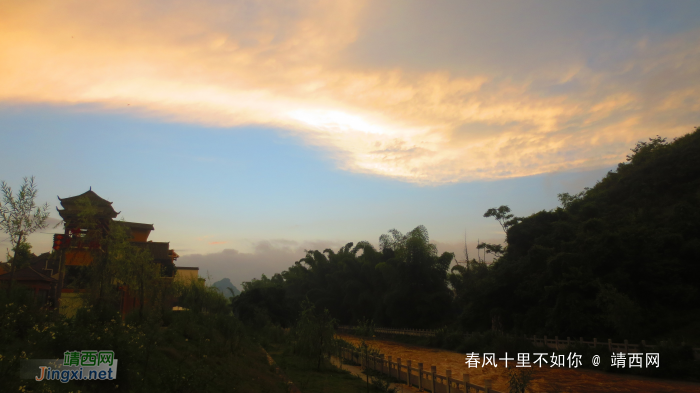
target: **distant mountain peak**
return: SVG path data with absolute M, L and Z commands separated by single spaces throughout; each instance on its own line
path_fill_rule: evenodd
M 231 288 L 236 296 L 240 294 L 240 290 L 233 285 L 229 278 L 224 278 L 212 284 L 212 286 L 216 288 L 223 293 L 224 296 L 228 298 L 232 297 L 231 292 L 226 288 Z

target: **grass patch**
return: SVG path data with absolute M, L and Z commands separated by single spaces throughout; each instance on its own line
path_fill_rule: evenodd
M 342 370 L 335 366 L 327 364 L 321 366 L 320 371 L 314 365 L 310 365 L 308 359 L 297 355 L 292 354 L 284 344 L 272 344 L 268 350 L 268 352 L 275 361 L 285 375 L 304 393 L 328 393 L 332 392 L 347 393 L 351 393 L 366 392 L 366 382 L 353 375 L 348 371 Z M 376 389 L 370 386 L 370 391 L 376 392 Z
M 159 347 L 154 359 L 157 364 L 157 374 L 152 376 L 147 386 L 161 385 L 162 391 L 183 392 L 255 392 L 282 393 L 286 392 L 286 388 L 279 377 L 270 368 L 265 355 L 256 344 L 246 341 L 239 346 L 235 353 L 228 354 L 192 355 L 200 350 L 188 342 L 169 346 Z

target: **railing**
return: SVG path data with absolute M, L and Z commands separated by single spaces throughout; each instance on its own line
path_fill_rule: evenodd
M 404 335 L 419 336 L 426 337 L 435 336 L 436 332 L 435 330 L 417 329 L 404 329 L 382 328 L 373 328 L 374 333 Z M 347 326 L 339 326 L 339 329 L 344 330 L 348 330 L 352 331 L 356 329 L 355 327 Z
M 627 339 L 622 343 L 614 343 L 610 338 L 605 341 L 598 341 L 597 337 L 590 341 L 584 341 L 582 337 L 573 340 L 568 336 L 565 341 L 557 336 L 552 339 L 546 336 L 539 338 L 535 335 L 531 336 L 524 336 L 524 338 L 529 340 L 534 346 L 544 346 L 558 350 L 567 348 L 575 344 L 586 345 L 592 348 L 606 348 L 611 352 L 636 353 L 655 349 L 660 347 L 660 345 L 651 345 L 642 340 L 640 344 L 630 344 Z M 408 329 L 378 328 L 373 328 L 374 333 L 386 334 L 403 335 L 426 337 L 433 337 L 437 334 L 438 330 Z M 692 348 L 693 354 L 695 360 L 700 360 L 700 348 Z M 339 326 L 339 330 L 352 332 L 357 328 L 349 326 Z M 471 334 L 468 333 L 464 335 L 468 338 Z M 682 347 L 686 343 L 681 343 Z
M 417 367 L 413 367 L 411 359 L 402 364 L 402 359 L 398 358 L 394 362 L 391 356 L 386 357 L 382 354 L 375 356 L 361 353 L 360 351 L 354 351 L 346 348 L 341 351 L 341 357 L 346 360 L 350 360 L 361 365 L 363 368 L 370 369 L 383 373 L 398 380 L 402 383 L 418 387 L 423 390 L 429 390 L 433 393 L 479 392 L 492 393 L 503 393 L 491 388 L 492 382 L 489 378 L 484 380 L 484 387 L 470 383 L 470 376 L 464 372 L 461 379 L 456 379 L 452 377 L 451 369 L 446 370 L 444 375 L 437 374 L 435 365 L 431 365 L 429 371 L 423 369 L 423 363 L 418 362 Z

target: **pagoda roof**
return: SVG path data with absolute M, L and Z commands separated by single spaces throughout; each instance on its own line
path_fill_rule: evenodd
M 61 202 L 61 206 L 67 207 L 66 204 L 75 204 L 80 199 L 86 197 L 92 202 L 101 205 L 112 205 L 113 202 L 108 201 L 98 195 L 90 189 L 90 190 L 82 194 L 76 196 L 64 198 L 57 197 Z
M 79 195 L 71 197 L 63 198 L 58 197 L 62 207 L 64 208 L 63 210 L 57 209 L 60 216 L 65 220 L 74 216 L 78 207 L 79 199 L 87 198 L 93 206 L 98 208 L 101 215 L 111 218 L 116 218 L 119 213 L 114 210 L 112 206 L 112 202 L 106 200 L 98 195 L 90 189 L 89 191 Z

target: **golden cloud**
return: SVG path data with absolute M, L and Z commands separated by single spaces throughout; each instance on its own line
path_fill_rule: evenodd
M 286 129 L 311 143 L 331 150 L 345 170 L 391 177 L 424 184 L 525 176 L 554 171 L 599 167 L 620 161 L 634 141 L 659 133 L 674 136 L 689 131 L 697 117 L 686 115 L 700 108 L 698 93 L 700 45 L 700 29 L 654 46 L 642 41 L 621 69 L 595 72 L 582 64 L 551 75 L 535 75 L 527 80 L 512 80 L 498 73 L 497 65 L 492 73 L 458 77 L 441 70 L 427 73 L 400 68 L 378 69 L 358 64 L 338 64 L 339 54 L 357 39 L 366 2 L 314 1 L 211 3 L 121 1 L 112 3 L 77 1 L 41 1 L 8 3 L 0 18 L 0 100 L 7 102 L 46 103 L 65 105 L 92 103 L 107 109 L 177 121 L 227 127 L 261 123 Z M 546 93 L 549 86 L 576 85 L 568 93 Z

